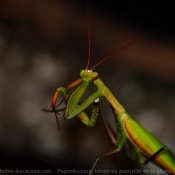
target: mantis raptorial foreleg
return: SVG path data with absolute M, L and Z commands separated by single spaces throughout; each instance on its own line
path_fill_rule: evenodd
M 72 99 L 74 99 L 71 93 L 71 96 L 68 91 L 69 90 L 73 87 L 77 85 L 78 84 L 82 83 L 82 79 L 78 79 L 78 80 L 72 83 L 66 88 L 62 87 L 58 88 L 57 89 L 53 97 L 52 104 L 51 104 L 53 111 L 54 112 L 55 112 L 56 121 L 57 121 L 58 128 L 59 130 L 59 125 L 57 113 L 56 107 L 60 105 L 64 100 L 67 106 L 68 104 L 69 106 L 69 100 Z M 76 112 L 78 113 L 73 116 L 77 115 L 77 116 L 82 122 L 83 123 L 87 126 L 93 127 L 95 124 L 96 123 L 99 109 L 99 98 L 97 98 L 93 96 L 92 96 L 86 101 L 88 102 L 87 105 L 89 104 L 89 99 L 91 103 L 93 100 L 92 107 L 92 112 L 90 117 L 88 117 L 86 113 L 82 110 L 81 112 Z M 72 113 L 72 111 L 74 111 L 77 109 L 81 109 L 80 104 L 80 99 L 84 93 L 83 91 L 77 91 L 77 94 L 79 94 L 79 98 L 78 96 L 74 101 L 74 104 L 72 105 L 70 105 L 70 109 L 66 108 L 64 112 L 65 119 L 68 119 L 69 116 L 70 118 L 69 113 L 73 114 Z M 58 98 L 58 97 L 60 93 L 63 97 L 63 98 L 60 103 L 56 106 L 56 102 Z M 86 89 L 87 88 L 83 89 L 86 90 Z M 74 95 L 75 97 L 75 94 Z M 83 105 L 84 107 L 84 104 Z

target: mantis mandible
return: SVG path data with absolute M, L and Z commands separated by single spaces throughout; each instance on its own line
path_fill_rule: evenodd
M 122 47 L 103 59 L 89 70 L 90 54 L 90 25 L 88 21 L 89 45 L 88 62 L 85 70 L 80 70 L 80 79 L 73 82 L 65 88 L 63 87 L 57 88 L 52 100 L 51 106 L 56 118 L 59 129 L 59 124 L 57 114 L 59 110 L 57 108 L 62 102 L 66 101 L 66 107 L 64 113 L 65 120 L 71 119 L 76 116 L 87 126 L 94 126 L 97 120 L 98 115 L 99 111 L 99 98 L 105 97 L 110 104 L 112 108 L 116 121 L 117 129 L 118 131 L 115 139 L 112 132 L 106 123 L 104 123 L 109 136 L 112 142 L 117 148 L 97 158 L 94 164 L 90 174 L 92 173 L 98 161 L 103 158 L 110 156 L 119 152 L 123 147 L 126 141 L 127 142 L 131 151 L 131 158 L 137 161 L 142 164 L 145 164 L 151 161 L 153 162 L 163 169 L 167 170 L 171 174 L 175 174 L 175 154 L 170 150 L 160 141 L 150 133 L 130 115 L 114 96 L 112 93 L 99 77 L 97 72 L 93 71 L 97 66 L 128 46 L 134 43 L 145 36 L 154 31 L 149 32 L 137 38 L 131 42 Z M 80 104 L 80 100 L 91 82 L 94 86 L 94 92 L 85 100 Z M 88 117 L 84 110 L 91 104 L 93 105 L 91 117 Z M 62 100 L 57 106 L 56 104 L 59 94 L 64 95 Z M 77 85 L 79 87 L 70 94 L 69 90 Z M 87 0 L 86 0 L 87 14 L 87 18 L 89 18 Z

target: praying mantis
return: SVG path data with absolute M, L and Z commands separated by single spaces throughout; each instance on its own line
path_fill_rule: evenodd
M 167 170 L 171 174 L 175 174 L 175 154 L 169 149 L 160 141 L 150 133 L 129 114 L 99 77 L 97 72 L 93 71 L 96 67 L 107 60 L 111 57 L 116 54 L 121 50 L 134 43 L 145 36 L 154 31 L 149 32 L 137 38 L 111 54 L 102 60 L 90 69 L 89 70 L 90 54 L 90 27 L 88 22 L 89 44 L 88 62 L 85 69 L 80 71 L 80 79 L 77 80 L 68 85 L 66 88 L 62 87 L 57 88 L 52 100 L 51 106 L 56 118 L 59 129 L 59 124 L 57 115 L 60 110 L 58 108 L 61 103 L 64 102 L 66 103 L 66 108 L 62 110 L 64 110 L 64 118 L 68 120 L 76 116 L 87 126 L 93 127 L 96 123 L 99 112 L 99 102 L 100 98 L 105 97 L 110 104 L 115 117 L 117 129 L 116 139 L 108 125 L 104 122 L 105 127 L 110 138 L 112 142 L 116 148 L 113 150 L 97 158 L 92 168 L 90 175 L 91 175 L 98 161 L 102 159 L 117 153 L 121 151 L 126 142 L 129 145 L 131 157 L 133 160 L 137 161 L 142 164 L 145 164 L 151 161 L 163 169 Z M 91 83 L 94 85 L 94 92 L 86 99 L 80 103 L 82 97 Z M 85 109 L 92 104 L 92 113 L 90 118 L 86 113 Z M 63 96 L 62 101 L 57 105 L 57 100 L 60 94 Z M 79 86 L 71 93 L 69 93 L 69 90 L 76 86 Z M 87 7 L 87 15 L 89 18 L 88 9 L 88 4 Z

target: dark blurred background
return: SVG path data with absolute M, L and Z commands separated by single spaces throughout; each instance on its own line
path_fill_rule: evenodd
M 86 67 L 88 51 L 88 35 L 85 0 L 81 1 L 59 0 L 0 0 L 0 7 L 0 129 L 0 169 L 14 169 L 48 169 L 56 173 L 58 169 L 91 169 L 96 157 L 110 151 L 112 146 L 106 134 L 100 118 L 94 128 L 89 128 L 83 125 L 77 118 L 67 121 L 62 118 L 62 112 L 59 117 L 60 131 L 58 133 L 56 121 L 53 114 L 42 112 L 42 108 L 50 109 L 51 100 L 56 88 L 62 86 L 66 86 L 80 77 L 78 72 Z M 88 0 L 91 30 L 91 57 L 90 68 L 103 58 L 141 35 L 158 27 L 160 29 L 131 45 L 95 69 L 104 82 L 132 116 L 170 148 L 175 152 L 175 131 L 174 127 L 175 121 L 175 43 L 174 6 L 171 1 L 140 1 L 112 0 L 106 1 L 98 0 L 94 1 Z M 146 166 L 140 165 L 130 160 L 123 151 L 117 155 L 100 161 L 96 169 L 121 169 L 145 169 L 150 170 L 147 174 L 155 174 L 150 172 L 158 168 L 151 163 Z M 103 98 L 101 102 L 101 109 L 106 119 L 116 132 L 115 120 L 107 101 Z M 90 114 L 90 109 L 86 112 Z

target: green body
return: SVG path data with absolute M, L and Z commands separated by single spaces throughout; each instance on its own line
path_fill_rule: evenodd
M 116 99 L 110 91 L 98 77 L 98 73 L 87 70 L 81 70 L 80 74 L 82 81 L 77 88 L 71 95 L 66 98 L 67 102 L 67 106 L 65 112 L 65 119 L 71 119 L 77 115 L 85 125 L 90 126 L 94 126 L 97 119 L 97 115 L 92 115 L 90 119 L 89 118 L 84 111 L 87 107 L 93 103 L 95 99 L 105 96 L 108 101 L 111 105 L 115 114 L 118 131 L 115 144 L 119 151 L 123 147 L 126 141 L 128 142 L 131 149 L 131 158 L 141 163 L 144 163 L 146 159 L 152 156 L 165 145 L 158 140 L 158 139 L 151 134 L 126 112 L 124 108 Z M 162 168 L 171 171 L 172 173 L 175 172 L 175 155 L 172 151 L 168 150 L 164 150 L 154 157 L 153 162 Z M 95 86 L 94 92 L 84 101 L 79 105 L 80 100 L 86 90 L 88 86 L 91 81 Z M 59 88 L 56 90 L 65 96 L 66 92 L 66 88 Z M 99 157 L 97 161 L 100 159 Z

